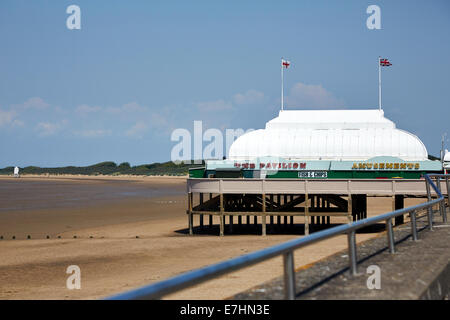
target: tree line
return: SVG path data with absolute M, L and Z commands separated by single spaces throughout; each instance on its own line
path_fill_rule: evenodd
M 204 162 L 201 164 L 186 164 L 182 162 L 178 164 L 176 164 L 171 161 L 160 163 L 147 164 L 135 166 L 131 166 L 127 161 L 119 164 L 109 161 L 107 161 L 84 167 L 73 166 L 45 168 L 34 166 L 29 166 L 20 168 L 20 174 L 63 174 L 86 175 L 166 175 L 172 175 L 176 176 L 187 175 L 190 168 L 199 167 L 203 166 Z M 12 175 L 14 171 L 14 167 L 7 167 L 0 170 L 0 175 Z

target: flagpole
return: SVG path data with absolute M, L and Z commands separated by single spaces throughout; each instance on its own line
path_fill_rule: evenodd
M 381 112 L 382 107 L 381 96 L 381 59 L 380 55 L 378 59 L 379 75 L 379 109 Z
M 284 94 L 283 79 L 284 81 L 283 72 L 283 59 L 282 57 L 281 70 L 281 109 L 283 112 L 284 108 Z

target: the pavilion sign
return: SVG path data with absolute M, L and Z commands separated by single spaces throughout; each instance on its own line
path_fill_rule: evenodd
M 261 162 L 256 164 L 254 163 L 241 163 L 235 162 L 234 165 L 235 168 L 250 169 L 257 169 L 255 168 L 270 170 L 280 170 L 305 169 L 307 164 L 303 162 Z

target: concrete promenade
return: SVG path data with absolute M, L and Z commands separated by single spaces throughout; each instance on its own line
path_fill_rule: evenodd
M 300 267 L 296 271 L 296 285 L 297 299 L 395 299 L 409 300 L 422 299 L 448 299 L 450 291 L 450 224 L 442 224 L 442 218 L 436 210 L 434 217 L 435 224 L 432 231 L 428 230 L 425 216 L 418 221 L 419 239 L 416 243 L 411 239 L 411 228 L 409 222 L 395 228 L 396 253 L 390 254 L 387 245 L 387 238 L 385 232 L 378 237 L 364 242 L 357 247 L 358 263 L 358 274 L 355 278 L 350 276 L 348 266 L 348 255 L 347 250 L 338 253 L 309 266 Z M 245 292 L 235 295 L 233 299 L 284 299 L 284 290 L 283 277 L 265 283 Z M 381 289 L 368 289 L 367 282 L 372 273 L 367 273 L 367 268 L 372 265 L 379 266 L 381 273 Z M 301 254 L 301 249 L 295 251 L 294 255 Z M 371 231 L 362 229 L 361 233 Z

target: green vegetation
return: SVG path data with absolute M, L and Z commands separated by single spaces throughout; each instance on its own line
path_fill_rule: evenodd
M 31 166 L 20 168 L 20 174 L 50 174 L 54 175 L 61 174 L 101 175 L 172 175 L 176 176 L 187 175 L 190 168 L 205 166 L 203 161 L 202 164 L 185 164 L 183 163 L 177 164 L 170 161 L 169 162 L 148 164 L 136 166 L 131 166 L 127 161 L 118 165 L 113 162 L 103 162 L 89 166 L 83 167 L 68 166 L 66 167 L 44 168 Z M 0 170 L 0 175 L 12 175 L 15 167 L 7 167 Z

